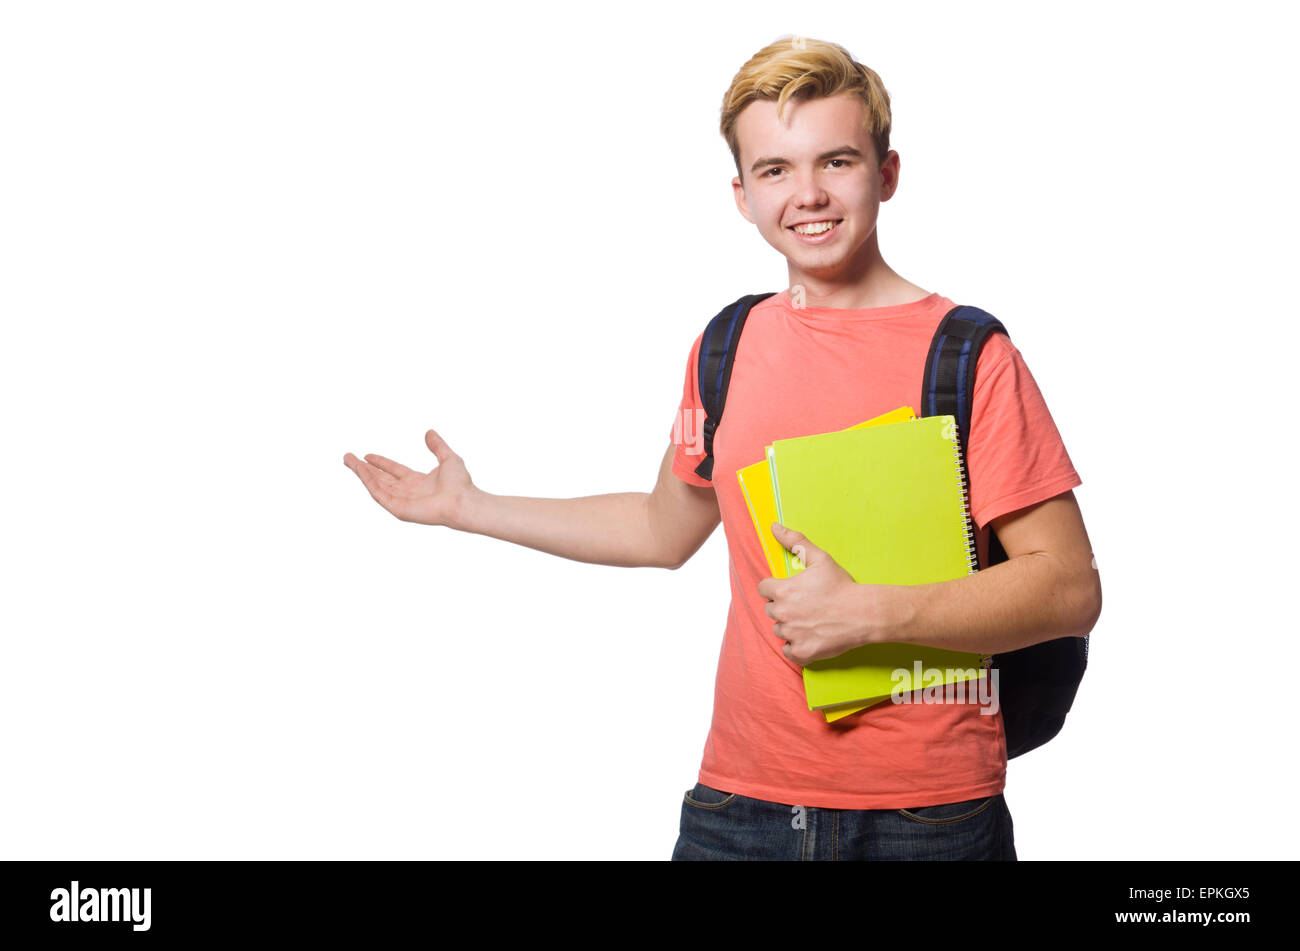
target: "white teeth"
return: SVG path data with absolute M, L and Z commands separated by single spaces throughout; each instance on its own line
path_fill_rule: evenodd
M 827 221 L 801 225 L 797 225 L 793 227 L 798 233 L 812 235 L 823 233 L 831 229 L 836 223 L 832 221 Z

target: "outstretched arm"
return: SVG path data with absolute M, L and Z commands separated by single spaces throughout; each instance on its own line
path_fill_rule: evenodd
M 670 472 L 674 447 L 671 443 L 661 462 L 657 483 L 652 493 L 632 492 L 563 499 L 498 496 L 475 487 L 462 459 L 431 429 L 426 435 L 426 443 L 440 464 L 428 473 L 419 472 L 379 455 L 366 455 L 364 461 L 348 453 L 343 462 L 354 471 L 378 503 L 401 520 L 481 534 L 578 561 L 616 566 L 677 568 L 692 556 L 721 520 L 714 489 L 689 486 Z

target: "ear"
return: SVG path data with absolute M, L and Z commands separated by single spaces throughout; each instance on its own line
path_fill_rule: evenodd
M 900 163 L 901 161 L 898 152 L 890 149 L 879 168 L 882 183 L 881 198 L 882 202 L 890 199 L 897 192 L 899 181 Z
M 732 178 L 733 193 L 738 209 L 744 218 L 753 225 L 755 221 L 748 210 L 747 200 L 742 182 L 740 177 L 737 176 Z

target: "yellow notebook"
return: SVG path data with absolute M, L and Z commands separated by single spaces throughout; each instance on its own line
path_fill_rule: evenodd
M 775 521 L 779 521 L 767 458 L 737 471 L 737 477 L 764 554 L 774 577 L 785 578 L 789 576 L 785 550 L 772 534 L 770 526 Z M 855 429 L 914 419 L 912 407 L 904 406 L 848 428 Z M 875 700 L 868 703 L 847 705 L 823 711 L 827 722 L 832 722 L 879 702 Z
M 937 416 L 776 441 L 767 449 L 778 522 L 807 536 L 811 542 L 829 553 L 857 582 L 895 585 L 932 583 L 961 577 L 976 571 L 975 545 L 961 473 L 960 447 L 953 416 Z M 983 677 L 987 658 L 981 655 L 901 643 L 867 645 L 803 667 L 805 689 L 810 709 L 888 698 L 895 689 L 908 691 L 932 684 L 931 671 L 940 670 L 944 684 Z M 798 559 L 785 552 L 791 576 L 805 567 Z M 922 666 L 924 682 L 911 683 L 916 661 Z

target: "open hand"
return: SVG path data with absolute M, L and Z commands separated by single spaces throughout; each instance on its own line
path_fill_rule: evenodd
M 350 453 L 345 454 L 343 461 L 360 479 L 375 500 L 388 511 L 402 521 L 431 525 L 456 526 L 466 499 L 475 488 L 462 459 L 431 429 L 425 435 L 426 444 L 436 457 L 439 464 L 428 473 L 418 472 L 380 455 L 367 454 L 363 461 Z

